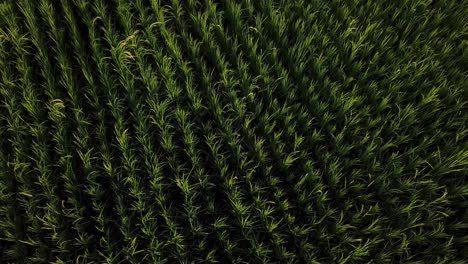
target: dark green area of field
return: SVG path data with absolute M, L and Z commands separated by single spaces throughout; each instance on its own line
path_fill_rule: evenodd
M 448 0 L 343 1 L 295 0 L 167 0 L 6 0 L 0 2 L 0 263 L 448 263 L 468 263 L 468 2 Z

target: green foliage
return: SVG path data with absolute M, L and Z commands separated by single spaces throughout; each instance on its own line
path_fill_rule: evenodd
M 0 2 L 0 241 L 1 263 L 466 263 L 468 256 L 468 185 L 467 30 L 468 4 L 462 1 L 396 1 L 174 0 L 94 0 L 21 0 Z

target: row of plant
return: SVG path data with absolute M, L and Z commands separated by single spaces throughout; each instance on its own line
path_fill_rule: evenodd
M 466 40 L 466 4 L 447 1 L 330 1 L 134 0 L 21 1 L 0 3 L 0 128 L 0 251 L 5 252 L 0 259 L 8 263 L 100 263 L 219 263 L 365 263 L 408 262 L 463 263 L 465 246 L 468 154 L 466 140 Z

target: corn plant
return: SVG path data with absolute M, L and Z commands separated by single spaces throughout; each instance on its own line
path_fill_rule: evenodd
M 394 1 L 176 0 L 95 0 L 21 0 L 0 2 L 0 252 L 0 263 L 467 263 L 468 194 L 467 91 L 468 86 L 467 31 L 468 4 L 462 1 Z

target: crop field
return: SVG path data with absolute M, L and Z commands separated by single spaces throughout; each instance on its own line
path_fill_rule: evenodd
M 1 0 L 0 5 L 0 263 L 397 263 L 468 263 L 468 1 L 436 0 L 105 0 Z

